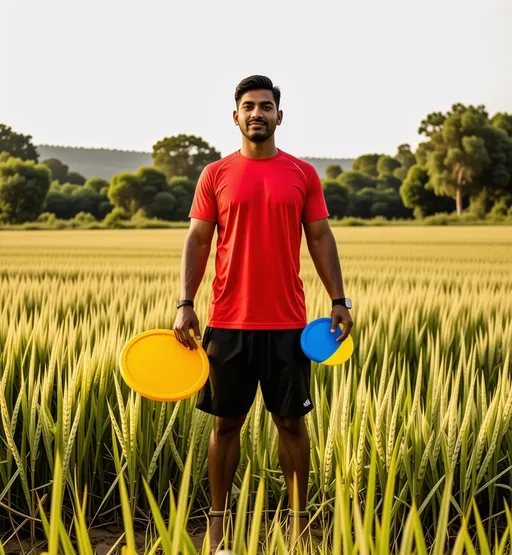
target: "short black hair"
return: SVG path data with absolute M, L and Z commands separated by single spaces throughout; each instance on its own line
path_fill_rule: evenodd
M 279 109 L 281 94 L 279 87 L 273 85 L 273 83 L 270 78 L 262 75 L 252 75 L 242 80 L 237 86 L 235 92 L 235 99 L 237 106 L 242 95 L 249 91 L 262 89 L 269 90 L 272 92 L 277 108 Z

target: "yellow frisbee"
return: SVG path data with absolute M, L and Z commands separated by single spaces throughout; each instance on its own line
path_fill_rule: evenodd
M 138 334 L 126 342 L 120 354 L 119 361 L 121 374 L 124 380 L 131 388 L 142 396 L 156 401 L 169 402 L 185 399 L 193 395 L 202 388 L 208 378 L 209 372 L 209 361 L 206 353 L 200 344 L 192 351 L 179 342 L 175 336 L 174 331 L 166 329 L 153 329 Z

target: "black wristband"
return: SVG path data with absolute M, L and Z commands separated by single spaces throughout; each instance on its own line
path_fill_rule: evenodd
M 352 308 L 352 304 L 350 299 L 346 298 L 338 298 L 332 300 L 332 307 L 337 306 L 335 305 L 340 305 L 348 308 Z
M 194 305 L 194 302 L 191 300 L 179 300 L 178 302 L 177 300 L 176 307 L 177 309 L 181 308 L 183 306 L 191 306 L 193 309 Z

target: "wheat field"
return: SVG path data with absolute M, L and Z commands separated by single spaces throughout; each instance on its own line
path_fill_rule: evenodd
M 352 298 L 354 353 L 348 362 L 336 368 L 313 364 L 312 391 L 314 410 L 306 417 L 312 445 L 308 503 L 311 519 L 298 552 L 326 554 L 511 553 L 512 515 L 512 365 L 510 360 L 512 331 L 512 227 L 391 227 L 333 228 L 340 252 L 346 295 Z M 186 230 L 1 231 L 0 240 L 0 553 L 15 552 L 19 545 L 54 554 L 95 553 L 99 531 L 110 530 L 110 553 L 209 553 L 208 534 L 203 534 L 208 509 L 207 444 L 212 418 L 194 409 L 195 398 L 164 404 L 140 398 L 121 379 L 117 363 L 121 347 L 135 333 L 157 327 L 172 328 L 179 291 L 180 254 Z M 233 490 L 232 518 L 227 524 L 227 536 L 236 555 L 291 553 L 287 524 L 287 496 L 277 457 L 277 433 L 259 393 L 241 433 L 242 455 Z M 329 315 L 330 302 L 303 243 L 302 271 L 309 319 Z M 215 246 L 197 301 L 197 313 L 204 327 Z

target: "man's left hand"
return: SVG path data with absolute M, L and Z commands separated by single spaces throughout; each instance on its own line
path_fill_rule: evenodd
M 335 305 L 332 309 L 331 315 L 332 321 L 331 332 L 334 333 L 341 322 L 343 328 L 342 333 L 336 340 L 337 342 L 341 342 L 345 340 L 350 333 L 351 329 L 353 325 L 352 319 L 349 312 L 349 309 L 341 305 Z

